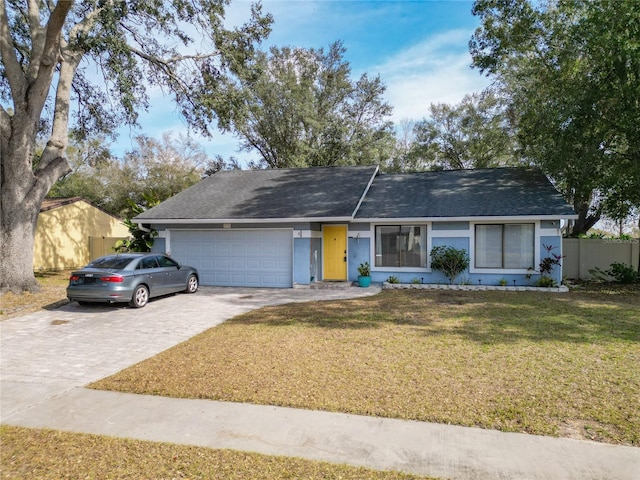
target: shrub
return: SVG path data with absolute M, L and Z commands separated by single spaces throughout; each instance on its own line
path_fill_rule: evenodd
M 638 272 L 632 267 L 622 263 L 615 262 L 610 265 L 610 267 L 605 273 L 614 278 L 617 282 L 627 284 L 640 283 L 640 272 Z
M 543 245 L 544 249 L 548 252 L 548 256 L 541 260 L 539 264 L 539 271 L 542 276 L 550 276 L 555 267 L 561 265 L 560 261 L 564 256 L 556 254 L 551 251 L 556 248 L 551 245 Z
M 620 283 L 627 284 L 640 283 L 640 272 L 638 272 L 632 267 L 622 263 L 615 262 L 611 264 L 609 269 L 603 270 L 597 267 L 589 269 L 589 273 L 598 281 L 607 282 L 611 281 L 611 278 Z
M 431 251 L 431 265 L 432 269 L 443 272 L 452 285 L 456 277 L 466 269 L 468 268 L 470 260 L 465 249 L 458 249 L 448 246 L 436 246 Z
M 401 282 L 397 276 L 390 276 L 389 278 L 388 276 L 387 282 L 391 284 L 397 284 Z
M 535 287 L 554 287 L 555 285 L 555 281 L 552 277 L 542 276 L 535 282 Z

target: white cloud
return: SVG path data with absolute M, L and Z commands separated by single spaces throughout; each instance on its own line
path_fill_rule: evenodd
M 432 36 L 419 43 L 403 50 L 382 64 L 371 69 L 372 73 L 377 71 L 387 86 L 386 99 L 394 108 L 393 120 L 397 122 L 401 119 L 420 119 L 426 116 L 430 103 L 459 103 L 466 94 L 482 90 L 489 84 L 488 80 L 480 75 L 478 71 L 470 68 L 471 58 L 466 48 L 470 33 L 464 30 L 453 30 L 448 32 Z
M 377 4 L 380 8 L 358 8 L 358 3 L 264 0 L 263 11 L 273 13 L 275 18 L 274 31 L 263 47 L 274 44 L 325 47 L 332 41 L 349 34 L 347 57 L 354 69 L 352 73 L 354 78 L 366 72 L 370 75 L 380 75 L 387 88 L 385 98 L 394 108 L 392 120 L 397 124 L 403 119 L 419 120 L 426 116 L 431 103 L 459 103 L 466 94 L 479 91 L 488 85 L 488 80 L 469 67 L 471 60 L 467 47 L 473 28 L 458 28 L 433 34 L 430 26 L 426 27 L 421 41 L 408 45 L 385 58 L 380 59 L 381 50 L 375 46 L 387 39 L 386 52 L 403 43 L 397 29 L 392 32 L 376 27 L 382 22 L 392 22 L 394 8 L 401 8 L 393 2 Z M 159 88 L 150 88 L 148 92 L 150 99 L 150 111 L 140 113 L 141 132 L 121 131 L 119 151 L 131 148 L 129 138 L 139 133 L 161 138 L 163 132 L 188 133 L 188 127 L 177 113 L 173 102 Z M 191 133 L 204 147 L 209 155 L 235 156 L 242 159 L 255 157 L 253 153 L 238 152 L 239 141 L 233 135 L 221 133 L 212 128 L 214 137 L 210 140 Z M 228 7 L 225 25 L 240 25 L 249 19 L 250 1 L 233 1 Z

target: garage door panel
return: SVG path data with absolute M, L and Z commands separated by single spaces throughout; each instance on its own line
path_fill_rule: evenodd
M 276 269 L 279 267 L 278 262 L 277 260 L 265 259 L 263 262 L 263 264 L 264 268 L 269 269 Z
M 249 258 L 246 261 L 246 267 L 249 268 L 257 270 L 258 269 L 261 267 L 261 263 L 259 259 Z
M 171 253 L 179 262 L 196 267 L 199 272 L 201 285 L 271 287 L 292 287 L 292 254 L 293 242 L 291 230 L 262 230 L 228 231 L 219 230 L 201 231 L 172 230 L 171 235 Z

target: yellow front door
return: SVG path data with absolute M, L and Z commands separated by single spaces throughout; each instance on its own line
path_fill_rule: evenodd
M 343 281 L 347 280 L 347 226 L 324 226 L 323 233 L 324 255 L 323 253 L 324 280 L 328 280 Z

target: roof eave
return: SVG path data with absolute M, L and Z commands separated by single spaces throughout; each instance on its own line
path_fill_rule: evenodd
M 184 219 L 173 219 L 169 218 L 157 219 L 151 219 L 135 217 L 131 220 L 136 223 L 160 225 L 173 224 L 248 224 L 253 223 L 260 224 L 283 223 L 333 222 L 349 222 L 354 220 L 351 216 L 342 216 L 338 217 L 307 217 L 285 218 L 263 218 L 259 219 L 249 218 L 242 219 L 236 218 Z
M 577 219 L 579 215 L 573 214 L 551 214 L 547 215 L 522 215 L 500 216 L 464 216 L 442 217 L 385 217 L 357 218 L 353 219 L 353 223 L 373 223 L 396 222 L 417 222 L 470 221 L 507 221 L 522 220 L 533 221 L 538 220 Z

